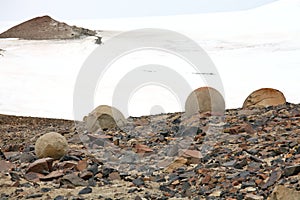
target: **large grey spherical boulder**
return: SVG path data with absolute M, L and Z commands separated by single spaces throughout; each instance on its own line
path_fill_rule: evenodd
M 48 133 L 47 133 L 38 138 L 35 144 L 35 151 L 36 155 L 40 158 L 50 157 L 54 159 L 59 159 L 65 155 L 67 153 L 68 149 L 68 143 L 65 137 L 58 133 L 54 132 L 50 132 Z
M 86 126 L 89 132 L 94 132 L 98 130 L 99 129 L 104 130 L 114 128 L 116 127 L 121 128 L 126 124 L 126 120 L 123 114 L 117 109 L 111 106 L 105 105 L 100 105 L 91 112 L 88 116 L 84 118 L 85 123 L 86 121 Z
M 187 116 L 190 116 L 196 113 L 209 112 L 221 114 L 224 114 L 225 110 L 225 102 L 223 97 L 220 92 L 213 88 L 209 87 L 200 87 L 192 92 L 188 97 L 185 104 L 185 111 Z
M 286 99 L 282 92 L 278 90 L 271 88 L 262 88 L 260 89 L 255 91 L 250 94 L 246 99 L 243 104 L 243 109 L 254 108 L 265 107 L 272 106 L 276 106 L 281 105 L 286 103 Z

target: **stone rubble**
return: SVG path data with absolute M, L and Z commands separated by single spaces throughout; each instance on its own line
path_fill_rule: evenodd
M 214 116 L 209 112 L 187 116 L 183 113 L 174 113 L 128 118 L 125 126 L 121 129 L 116 127 L 91 133 L 86 130 L 84 122 L 77 122 L 58 120 L 4 116 L 0 115 L 0 199 L 152 199 L 193 199 L 256 200 L 267 199 L 272 200 L 287 199 L 299 199 L 300 184 L 299 180 L 300 164 L 300 104 L 287 103 L 283 105 L 259 108 L 239 109 L 226 110 L 224 116 Z M 52 158 L 38 158 L 35 152 L 34 144 L 40 136 L 50 131 L 61 133 L 69 142 L 69 152 L 57 161 Z M 34 127 L 37 132 L 31 131 Z

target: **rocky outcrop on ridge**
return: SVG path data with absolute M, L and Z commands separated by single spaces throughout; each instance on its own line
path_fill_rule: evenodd
M 38 17 L 31 19 L 13 27 L 6 31 L 0 34 L 0 38 L 16 38 L 32 40 L 39 40 L 60 39 L 74 39 L 83 37 L 88 36 L 95 36 L 96 32 L 91 30 L 74 26 L 69 26 L 68 24 L 54 20 L 49 16 L 41 16 L 43 17 Z

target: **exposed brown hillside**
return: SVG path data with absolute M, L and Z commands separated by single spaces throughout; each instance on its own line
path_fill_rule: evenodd
M 17 38 L 34 40 L 57 39 L 72 39 L 79 38 L 83 36 L 92 36 L 96 34 L 96 32 L 91 30 L 69 25 L 65 23 L 57 21 L 53 19 L 49 16 L 44 16 L 40 17 L 37 17 L 19 24 L 0 34 L 0 38 Z

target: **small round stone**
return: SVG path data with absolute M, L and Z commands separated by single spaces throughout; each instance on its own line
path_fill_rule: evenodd
M 60 134 L 55 132 L 49 132 L 38 138 L 35 145 L 35 151 L 36 155 L 40 158 L 50 157 L 54 159 L 59 159 L 65 155 L 67 153 L 68 149 L 68 144 L 66 138 Z

